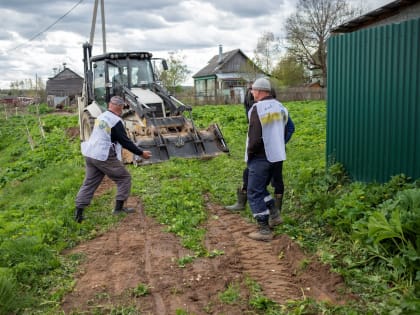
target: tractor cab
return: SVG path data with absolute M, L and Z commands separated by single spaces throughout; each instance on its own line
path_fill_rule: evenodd
M 123 95 L 122 89 L 125 87 L 129 89 L 138 88 L 149 89 L 152 84 L 156 81 L 151 59 L 152 54 L 142 52 L 138 53 L 109 53 L 91 58 L 92 66 L 92 77 L 93 99 L 102 106 L 106 107 L 109 100 L 113 95 Z

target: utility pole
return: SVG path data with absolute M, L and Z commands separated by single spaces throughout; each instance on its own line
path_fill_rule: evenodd
M 104 0 L 101 0 L 101 13 L 102 33 L 102 39 L 103 53 L 106 53 L 106 40 L 105 19 Z M 89 44 L 93 47 L 94 36 L 95 34 L 96 20 L 97 16 L 98 2 L 100 0 L 95 0 L 93 13 L 92 20 L 90 38 Z

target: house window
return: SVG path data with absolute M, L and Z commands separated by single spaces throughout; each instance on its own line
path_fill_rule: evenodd
M 206 81 L 204 80 L 197 80 L 195 83 L 196 91 L 196 95 L 199 96 L 204 96 L 206 92 Z
M 214 96 L 215 94 L 215 79 L 208 79 L 207 82 L 207 96 Z
M 224 80 L 223 82 L 223 86 L 222 89 L 228 89 L 234 87 L 242 87 L 246 84 L 245 83 L 243 80 L 237 79 L 232 79 L 228 80 Z

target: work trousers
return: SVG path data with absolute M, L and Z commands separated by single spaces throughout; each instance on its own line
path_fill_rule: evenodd
M 267 187 L 273 177 L 274 172 L 282 168 L 282 161 L 273 163 L 269 162 L 266 158 L 260 157 L 255 157 L 248 161 L 247 165 L 248 165 L 249 172 L 248 179 L 247 196 L 250 207 L 254 217 L 269 215 L 269 211 L 267 207 L 267 200 L 272 199 L 269 192 L 268 193 Z
M 117 186 L 116 200 L 120 200 L 125 201 L 129 196 L 131 188 L 131 175 L 126 169 L 122 162 L 117 159 L 115 152 L 111 147 L 107 161 L 100 161 L 89 157 L 85 157 L 86 168 L 85 179 L 77 195 L 75 203 L 77 208 L 84 208 L 90 204 L 96 190 L 102 181 L 105 175 L 109 177 Z
M 274 189 L 274 194 L 279 195 L 279 194 L 283 195 L 284 193 L 284 183 L 283 179 L 282 170 L 283 163 L 282 163 L 276 162 L 278 163 L 274 163 L 273 168 L 271 182 L 271 184 Z M 248 183 L 249 171 L 248 167 L 246 167 L 243 172 L 243 183 L 242 190 L 247 191 Z

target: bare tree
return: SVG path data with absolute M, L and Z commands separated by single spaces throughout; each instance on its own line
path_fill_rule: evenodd
M 37 77 L 36 82 L 36 89 L 39 90 L 45 90 L 45 83 L 42 79 L 41 77 Z
M 304 64 L 312 71 L 320 71 L 322 78 L 321 84 L 326 85 L 327 71 L 326 59 L 327 53 L 327 41 L 333 28 L 341 24 L 345 21 L 353 17 L 359 12 L 349 6 L 346 0 L 299 0 L 296 13 L 288 18 L 286 22 L 286 38 L 288 43 L 287 47 L 288 53 L 296 58 L 300 62 Z
M 254 52 L 254 60 L 255 64 L 265 72 L 270 74 L 273 68 L 273 61 L 276 57 L 279 51 L 279 41 L 272 32 L 264 32 L 258 39 L 257 46 Z
M 261 73 L 263 71 L 251 60 L 247 60 L 245 63 L 240 66 L 240 71 L 242 79 L 246 82 L 252 82 L 256 80 Z

